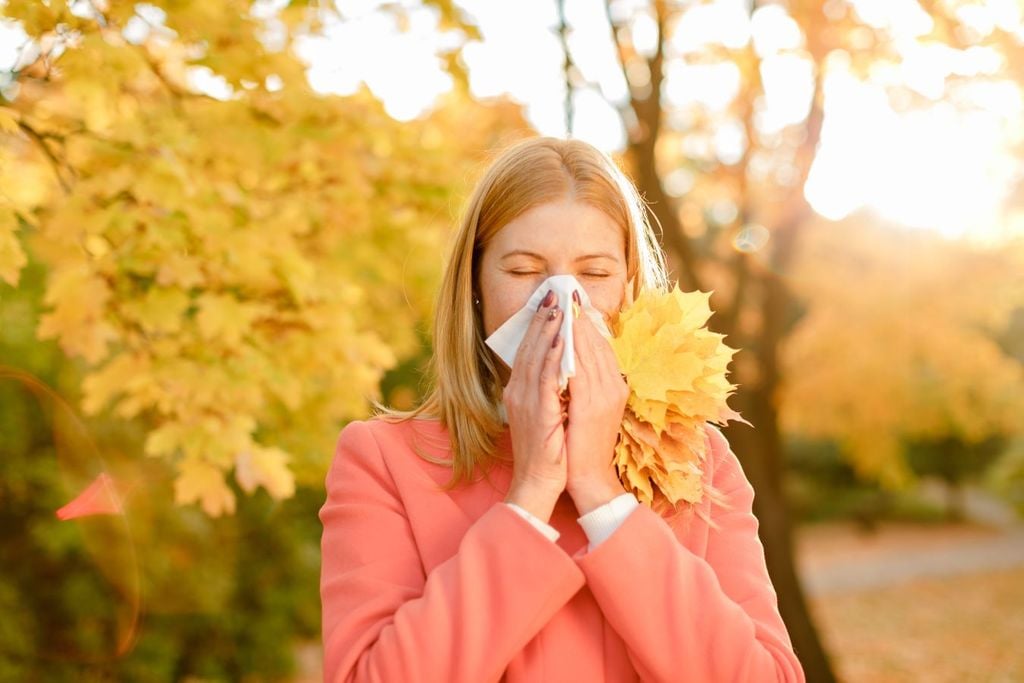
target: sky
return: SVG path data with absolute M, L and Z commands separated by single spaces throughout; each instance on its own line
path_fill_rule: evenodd
M 1003 208 L 1008 191 L 1021 169 L 1006 147 L 1023 134 L 1024 106 L 1020 83 L 990 81 L 959 90 L 955 96 L 976 106 L 954 107 L 944 81 L 949 74 L 994 74 L 1000 67 L 999 55 L 986 49 L 957 50 L 918 39 L 931 29 L 931 21 L 914 0 L 853 0 L 852 9 L 864 23 L 890 33 L 903 60 L 898 66 L 876 69 L 868 83 L 852 76 L 841 55 L 828 61 L 825 83 L 825 127 L 805 193 L 817 213 L 836 220 L 865 207 L 894 222 L 986 241 L 1007 230 L 1024 232 L 1024 225 L 1007 227 Z M 393 16 L 380 10 L 378 0 L 346 0 L 340 3 L 345 17 L 329 22 L 322 36 L 299 38 L 295 50 L 308 65 L 309 82 L 321 93 L 349 94 L 365 83 L 395 119 L 406 121 L 426 113 L 452 84 L 436 53 L 457 43 L 459 36 L 438 32 L 436 11 L 409 1 L 408 25 L 400 31 Z M 478 99 L 506 95 L 523 105 L 526 118 L 544 135 L 566 136 L 565 87 L 556 0 L 518 0 L 514 3 L 485 0 L 454 0 L 480 28 L 483 39 L 464 48 L 471 91 Z M 752 41 L 761 59 L 766 104 L 755 121 L 759 131 L 774 132 L 805 117 L 811 97 L 811 65 L 801 55 L 802 36 L 796 24 L 778 5 L 761 8 L 751 16 L 746 0 L 714 0 L 688 9 L 673 36 L 671 48 L 683 54 L 697 54 L 705 43 L 721 43 L 737 49 Z M 627 86 L 615 58 L 603 0 L 564 0 L 570 52 L 588 86 L 575 91 L 573 135 L 612 153 L 623 150 L 626 136 L 616 107 L 626 102 Z M 666 106 L 679 112 L 696 103 L 713 111 L 723 111 L 739 88 L 739 71 L 731 62 L 697 63 L 693 60 L 671 60 L 663 90 Z M 1013 0 L 985 0 L 961 17 L 980 36 L 1000 26 L 1024 38 L 1021 4 Z M 746 139 L 741 126 L 725 124 L 709 142 L 721 162 L 734 163 L 741 155 Z M 923 110 L 895 112 L 885 89 L 904 84 L 933 103 Z M 216 96 L 228 96 L 215 74 L 197 68 L 192 84 Z M 640 19 L 633 25 L 639 51 L 654 50 L 654 22 Z M 18 36 L 0 22 L 0 69 L 11 62 Z M 258 0 L 254 13 L 268 20 L 267 41 L 274 42 L 273 11 L 280 0 Z M 620 0 L 611 6 L 615 15 L 636 16 L 637 0 Z M 131 40 L 146 37 L 143 21 L 125 29 Z M 146 18 L 159 22 L 158 10 Z
M 1000 56 L 982 48 L 960 51 L 916 40 L 931 29 L 931 20 L 913 0 L 861 0 L 852 4 L 862 22 L 890 32 L 903 59 L 900 68 L 879 69 L 868 84 L 852 76 L 842 59 L 830 59 L 825 83 L 826 119 L 819 151 L 805 190 L 816 212 L 837 220 L 864 206 L 897 223 L 936 230 L 951 237 L 993 238 L 1006 229 L 1002 205 L 1020 167 L 1007 152 L 1008 137 L 1024 133 L 1019 126 L 1024 107 L 1019 83 L 988 83 L 958 93 L 979 103 L 974 111 L 965 112 L 943 99 L 946 77 L 951 74 L 983 74 L 998 71 Z M 374 10 L 376 2 L 348 3 L 346 19 L 327 29 L 324 38 L 306 41 L 299 49 L 309 63 L 313 86 L 326 92 L 348 93 L 363 82 L 383 100 L 391 116 L 404 120 L 421 114 L 452 84 L 433 55 L 443 45 L 432 10 L 414 10 L 407 31 L 399 32 L 390 18 Z M 515 3 L 455 0 L 479 26 L 483 40 L 464 49 L 472 94 L 482 98 L 506 93 L 524 105 L 527 118 L 542 134 L 565 136 L 563 53 L 557 33 L 558 18 L 555 0 L 521 0 Z M 673 48 L 689 54 L 714 41 L 737 49 L 752 41 L 762 60 L 767 106 L 758 119 L 759 128 L 773 132 L 806 117 L 812 91 L 810 63 L 799 55 L 802 39 L 798 25 L 779 7 L 768 6 L 751 15 L 744 0 L 719 0 L 690 9 L 673 36 Z M 610 152 L 623 150 L 626 135 L 615 106 L 624 102 L 627 90 L 609 38 L 610 31 L 601 0 L 565 0 L 570 52 L 588 85 L 574 94 L 575 119 L 572 134 Z M 666 76 L 664 99 L 674 109 L 696 103 L 722 111 L 739 88 L 739 70 L 732 64 L 686 64 L 674 59 Z M 998 0 L 967 18 L 981 34 L 1000 24 L 1024 36 L 1020 4 Z M 894 112 L 885 88 L 903 83 L 935 104 L 922 112 Z M 726 125 L 713 140 L 723 162 L 739 160 L 745 142 L 741 128 Z M 650 20 L 637 24 L 638 49 L 653 49 L 656 29 Z M 632 2 L 612 5 L 628 15 Z

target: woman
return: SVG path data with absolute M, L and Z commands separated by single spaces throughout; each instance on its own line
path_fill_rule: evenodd
M 707 423 L 706 485 L 725 499 L 720 507 L 708 496 L 692 509 L 668 518 L 643 505 L 620 484 L 611 460 L 628 393 L 610 345 L 586 315 L 572 319 L 577 373 L 561 393 L 556 376 L 564 342 L 556 332 L 565 313 L 546 297 L 509 367 L 483 343 L 550 275 L 572 273 L 608 323 L 646 287 L 668 288 L 664 262 L 635 189 L 607 156 L 581 141 L 537 137 L 513 144 L 492 162 L 470 198 L 459 227 L 437 300 L 430 394 L 415 411 L 386 411 L 370 419 L 351 422 L 341 431 L 326 482 L 327 498 L 321 510 L 324 671 L 326 681 L 540 682 L 545 681 L 804 681 L 803 673 L 778 610 L 751 508 L 754 493 L 721 431 Z

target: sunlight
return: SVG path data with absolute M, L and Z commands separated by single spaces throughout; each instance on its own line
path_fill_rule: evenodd
M 884 90 L 879 85 L 861 82 L 838 67 L 827 75 L 825 87 L 827 110 L 820 148 L 806 187 L 808 199 L 817 212 L 835 221 L 861 206 L 870 206 L 889 219 L 914 227 L 930 228 L 951 237 L 971 236 L 983 239 L 996 237 L 1002 205 L 1011 189 L 1015 172 L 1005 155 L 1006 125 L 1021 114 L 1020 91 L 1015 106 L 1010 98 L 1001 102 L 1008 116 L 982 109 L 961 111 L 944 100 L 927 109 L 899 114 L 892 110 Z
M 21 48 L 27 39 L 27 35 L 16 22 L 0 18 L 0 71 L 5 71 L 17 68 L 26 61 L 25 56 L 21 54 Z M 21 57 L 21 63 L 18 62 Z
M 920 6 L 915 0 L 848 0 L 864 23 L 876 28 L 889 30 L 896 38 L 909 37 L 914 37 L 925 34 L 932 29 L 933 20 Z
M 776 5 L 769 5 L 756 9 L 751 16 L 751 32 L 755 50 L 762 58 L 767 57 L 781 51 L 797 49 L 803 46 L 804 40 L 800 27 L 786 12 L 784 8 Z
M 670 44 L 681 53 L 698 52 L 710 45 L 722 45 L 731 49 L 739 49 L 746 45 L 750 38 L 750 15 L 747 3 L 742 0 L 719 0 L 706 4 L 699 4 L 686 11 L 680 16 L 670 40 Z
M 674 61 L 666 65 L 664 95 L 667 105 L 681 107 L 692 104 L 700 104 L 713 111 L 724 111 L 738 94 L 741 84 L 741 72 L 734 62 L 728 61 L 690 64 Z
M 758 119 L 758 126 L 761 131 L 767 133 L 777 132 L 786 126 L 802 121 L 806 118 L 810 110 L 814 87 L 813 65 L 808 58 L 794 54 L 777 54 L 766 57 L 762 60 L 760 70 L 765 93 L 765 107 Z
M 388 114 L 398 120 L 411 120 L 431 107 L 439 95 L 449 90 L 453 84 L 451 77 L 445 73 L 436 52 L 443 43 L 443 37 L 437 33 L 437 13 L 425 8 L 409 9 L 409 24 L 406 31 L 399 31 L 394 17 L 381 13 L 368 13 L 343 20 L 329 19 L 321 36 L 302 37 L 296 41 L 296 53 L 310 65 L 308 73 L 311 86 L 321 93 L 352 94 L 364 81 L 374 95 L 383 101 Z
M 815 211 L 835 220 L 861 207 L 870 207 L 892 220 L 954 236 L 995 232 L 1015 175 L 1007 150 L 1011 140 L 1023 137 L 1024 97 L 1017 83 L 995 80 L 956 84 L 955 77 L 995 74 L 1005 68 L 1002 56 L 992 47 L 976 46 L 961 50 L 920 37 L 932 29 L 932 20 L 913 0 L 849 0 L 859 21 L 892 34 L 897 58 L 872 64 L 867 81 L 858 80 L 848 69 L 849 56 L 834 51 L 826 62 L 825 96 L 826 116 L 819 149 L 805 191 Z M 666 124 L 684 132 L 704 111 L 717 118 L 720 126 L 708 135 L 685 134 L 683 150 L 736 164 L 750 141 L 728 112 L 743 85 L 741 68 L 723 52 L 709 60 L 708 46 L 719 45 L 738 51 L 751 45 L 759 58 L 764 95 L 755 104 L 755 130 L 770 137 L 807 118 L 813 93 L 813 65 L 806 53 L 800 27 L 781 5 L 767 5 L 750 14 L 745 0 L 719 0 L 691 6 L 678 17 L 668 44 L 671 51 L 691 57 L 667 59 L 663 87 Z M 297 37 L 296 52 L 307 63 L 310 86 L 321 93 L 350 94 L 365 84 L 393 118 L 405 121 L 424 115 L 453 84 L 436 53 L 453 45 L 455 35 L 438 31 L 439 13 L 431 7 L 408 6 L 408 22 L 401 28 L 379 0 L 346 4 L 343 17 L 327 18 L 322 35 Z M 514 5 L 480 0 L 457 0 L 457 5 L 476 23 L 484 40 L 464 46 L 471 95 L 480 99 L 507 96 L 523 105 L 525 118 L 543 135 L 566 136 L 564 57 L 557 31 L 557 4 L 543 0 L 525 0 Z M 567 0 L 568 42 L 580 78 L 573 96 L 573 135 L 609 152 L 622 152 L 627 142 L 620 111 L 628 102 L 628 87 L 610 40 L 610 29 L 600 0 Z M 1016 0 L 987 0 L 958 10 L 969 31 L 983 37 L 998 28 L 1024 38 L 1024 12 Z M 220 99 L 230 97 L 230 87 L 207 67 L 189 70 L 192 87 Z M 631 24 L 638 53 L 652 53 L 657 31 L 650 16 L 637 15 Z M 0 23 L 0 68 L 10 68 L 23 35 L 9 23 Z M 268 24 L 267 40 L 274 41 L 274 15 L 282 0 L 259 0 L 253 13 Z M 640 60 L 625 66 L 638 87 L 644 87 L 645 64 Z M 905 87 L 935 103 L 912 112 Z M 148 32 L 140 23 L 125 36 L 137 43 Z M 612 12 L 622 21 L 632 15 L 625 5 L 614 2 Z

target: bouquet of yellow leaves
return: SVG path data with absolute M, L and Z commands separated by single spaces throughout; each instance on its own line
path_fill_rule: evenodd
M 724 335 L 711 332 L 704 326 L 712 313 L 709 304 L 710 292 L 681 292 L 676 284 L 670 292 L 646 290 L 613 321 L 611 344 L 630 390 L 619 439 L 615 449 L 615 463 L 621 482 L 644 503 L 656 509 L 670 504 L 674 509 L 679 502 L 699 503 L 705 494 L 702 478 L 706 447 L 704 423 L 710 421 L 724 425 L 729 419 L 751 424 L 726 405 L 726 400 L 736 387 L 726 380 L 727 366 L 736 350 L 723 344 Z

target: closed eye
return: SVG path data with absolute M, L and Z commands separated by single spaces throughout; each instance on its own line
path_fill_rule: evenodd
M 587 273 L 583 273 L 584 276 L 591 277 L 608 277 L 611 275 L 607 273 L 598 273 L 591 272 Z M 517 275 L 531 275 L 538 273 L 535 271 L 509 271 L 510 274 Z

